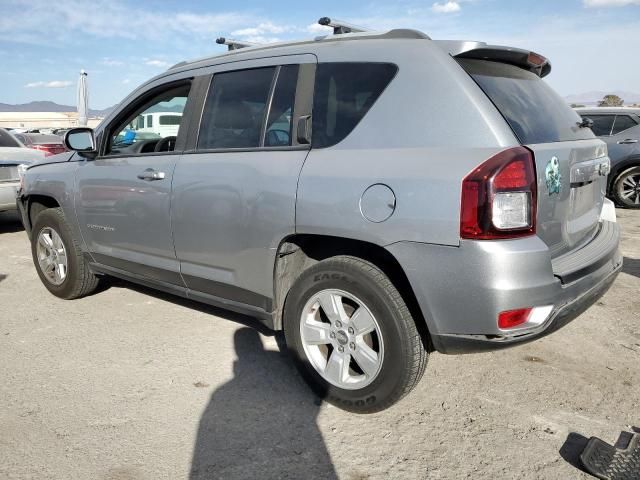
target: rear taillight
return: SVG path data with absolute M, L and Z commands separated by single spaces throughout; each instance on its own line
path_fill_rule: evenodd
M 463 180 L 462 189 L 460 235 L 465 239 L 487 240 L 523 237 L 535 234 L 536 207 L 537 201 L 536 175 L 533 154 L 525 147 L 515 147 L 496 154 L 474 170 Z
M 46 157 L 54 155 L 65 152 L 66 148 L 62 145 L 56 144 L 39 144 L 35 145 L 31 145 L 28 147 L 44 152 Z

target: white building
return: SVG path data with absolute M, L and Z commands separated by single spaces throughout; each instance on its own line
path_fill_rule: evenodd
M 0 112 L 0 128 L 23 128 L 27 129 L 40 128 L 68 128 L 78 126 L 78 116 L 77 112 Z M 101 117 L 90 117 L 88 121 L 88 126 L 94 128 L 99 124 L 102 119 Z

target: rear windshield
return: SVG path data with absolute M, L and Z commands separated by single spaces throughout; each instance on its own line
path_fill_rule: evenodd
M 20 144 L 10 133 L 3 129 L 0 129 L 0 147 L 20 147 L 21 145 Z
M 581 120 L 578 114 L 569 107 L 561 97 L 557 94 L 539 77 L 533 73 L 512 65 L 484 60 L 459 59 L 459 63 L 481 88 L 494 104 L 506 120 L 522 144 L 534 144 L 595 138 L 589 128 L 581 128 L 577 125 Z

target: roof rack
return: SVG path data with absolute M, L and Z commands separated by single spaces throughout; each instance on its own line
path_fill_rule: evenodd
M 220 37 L 216 39 L 216 44 L 227 45 L 228 47 L 228 51 L 236 50 L 237 49 L 249 47 L 259 45 L 251 42 L 242 41 L 238 41 L 230 39 L 226 39 L 225 37 Z
M 318 20 L 318 24 L 325 26 L 333 27 L 333 34 L 335 35 L 349 33 L 367 32 L 369 30 L 362 27 L 356 26 L 352 24 L 328 17 L 322 17 Z

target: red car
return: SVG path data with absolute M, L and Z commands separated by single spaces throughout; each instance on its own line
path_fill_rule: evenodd
M 17 133 L 13 135 L 27 147 L 38 150 L 43 151 L 46 157 L 66 152 L 67 150 L 63 143 L 63 141 L 59 136 L 35 133 Z

